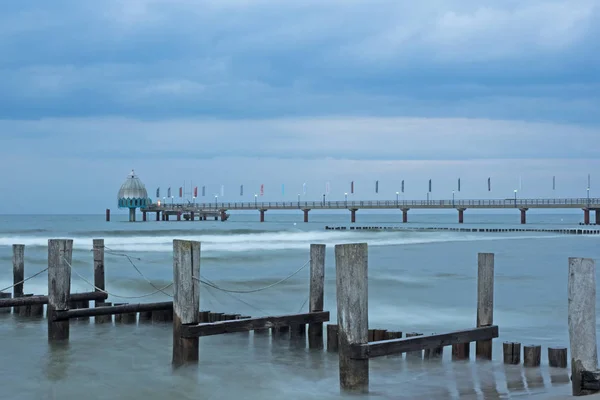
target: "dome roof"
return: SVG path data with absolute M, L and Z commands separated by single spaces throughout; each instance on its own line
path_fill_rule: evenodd
M 148 196 L 145 186 L 135 174 L 133 169 L 125 181 L 122 185 L 118 193 L 118 199 L 142 199 L 147 200 Z

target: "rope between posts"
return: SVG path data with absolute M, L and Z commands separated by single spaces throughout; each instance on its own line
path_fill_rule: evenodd
M 19 282 L 5 288 L 1 289 L 0 288 L 0 292 L 4 292 L 6 290 L 11 289 L 18 285 L 23 283 L 39 275 L 48 270 L 48 268 L 44 268 L 46 269 L 42 270 L 35 274 L 27 278 L 26 278 Z
M 121 256 L 127 258 L 130 263 L 133 267 L 143 279 L 147 281 L 153 288 L 166 295 L 170 297 L 174 296 L 170 294 L 165 292 L 160 288 L 153 284 L 141 271 L 135 264 L 132 260 L 134 258 L 139 261 L 141 261 L 141 259 L 136 257 L 132 257 L 126 254 L 122 253 L 118 253 L 114 252 L 110 249 L 105 246 L 105 250 L 106 249 L 110 250 L 106 253 L 117 256 Z
M 173 285 L 173 282 L 159 289 L 154 292 L 138 296 L 129 296 L 117 295 L 113 293 L 107 291 L 98 287 L 80 274 L 73 268 L 66 258 L 62 257 L 65 263 L 70 267 L 71 271 L 75 273 L 78 277 L 93 287 L 95 290 L 100 291 L 114 297 L 125 299 L 138 299 L 148 297 L 156 294 L 160 292 L 164 293 L 163 290 L 168 288 Z M 171 295 L 168 296 L 172 297 Z
M 272 284 L 260 288 L 248 290 L 241 290 L 225 289 L 220 287 L 215 284 L 209 282 L 193 276 L 193 278 L 202 283 L 206 285 L 227 293 L 239 293 L 237 294 L 252 293 L 262 291 L 273 287 L 288 280 L 297 274 L 301 271 L 310 263 L 310 258 L 306 263 L 297 270 L 290 275 Z

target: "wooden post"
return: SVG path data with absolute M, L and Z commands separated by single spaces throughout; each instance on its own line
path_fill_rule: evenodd
M 93 239 L 93 249 L 94 271 L 94 285 L 96 286 L 95 291 L 101 291 L 105 290 L 105 281 L 104 260 L 105 250 L 104 243 L 104 239 Z M 96 301 L 94 306 L 98 306 L 98 301 Z
M 521 348 L 521 344 L 517 342 L 503 342 L 503 360 L 504 364 L 516 365 L 520 364 Z
M 23 285 L 22 281 L 24 280 L 24 244 L 13 244 L 12 248 L 13 250 L 12 263 L 13 261 L 13 284 L 15 285 L 13 288 L 13 298 L 22 297 L 24 293 Z M 14 307 L 12 311 L 16 314 L 19 313 L 19 307 Z
M 478 253 L 478 260 L 477 305 L 477 327 L 493 326 L 493 311 L 494 289 L 494 253 Z M 492 340 L 476 341 L 476 358 L 492 360 Z
M 548 358 L 550 367 L 559 368 L 567 368 L 567 348 L 559 347 L 548 347 Z
M 325 259 L 326 246 L 323 244 L 310 244 L 310 293 L 309 308 L 310 312 L 318 312 L 323 311 L 324 303 L 324 281 Z M 323 323 L 313 323 L 308 326 L 309 342 L 309 348 L 323 349 Z
M 12 295 L 11 293 L 4 292 L 0 292 L 0 299 L 9 299 L 13 296 Z M 3 314 L 10 313 L 11 309 L 8 307 L 4 308 L 0 308 L 0 314 Z
M 364 243 L 335 245 L 337 304 L 338 335 L 339 345 L 339 373 L 341 390 L 347 392 L 368 392 L 369 380 L 369 359 L 350 359 L 350 351 L 352 345 L 368 343 L 368 246 L 365 242 Z
M 187 338 L 181 338 L 181 326 L 187 324 L 198 324 L 200 307 L 200 285 L 199 281 L 200 273 L 200 242 L 194 241 L 173 240 L 173 255 L 174 293 L 173 308 L 174 312 L 173 325 L 173 353 L 172 364 L 177 367 L 187 363 L 198 362 L 199 358 L 199 337 Z
M 108 323 L 112 324 L 113 319 L 113 315 L 99 315 L 94 317 L 95 319 L 95 323 L 97 324 L 101 324 Z M 101 302 L 97 301 L 95 305 L 95 307 L 108 307 L 112 305 L 112 302 Z
M 334 324 L 328 324 L 327 327 L 327 351 L 330 352 L 337 352 L 338 350 L 338 326 Z
M 470 358 L 470 343 L 468 342 L 466 343 L 461 343 L 452 345 L 452 359 L 453 361 L 464 360 L 469 360 Z
M 71 273 L 72 251 L 73 239 L 49 239 L 48 244 L 48 339 L 50 341 L 69 340 L 69 320 L 61 321 L 53 321 L 53 314 L 55 310 L 59 311 L 68 310 L 69 304 Z
M 529 345 L 523 347 L 523 359 L 524 363 L 523 363 L 525 367 L 539 367 L 541 362 L 541 345 Z
M 406 356 L 407 360 L 410 359 L 419 359 L 419 360 L 423 358 L 423 350 L 419 350 L 415 351 L 411 351 L 406 353 Z M 424 335 L 422 333 L 410 332 L 411 333 L 406 333 L 406 338 L 420 336 Z
M 572 386 L 572 394 L 576 396 L 590 394 L 597 391 L 583 389 L 582 374 L 586 372 L 595 372 L 598 364 L 596 329 L 596 275 L 595 260 L 588 258 L 577 258 L 569 257 L 568 295 L 568 320 L 571 358 Z

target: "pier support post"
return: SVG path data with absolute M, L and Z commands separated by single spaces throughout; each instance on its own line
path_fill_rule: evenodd
M 181 212 L 177 212 L 177 221 L 181 221 Z
M 223 222 L 227 220 L 226 211 L 227 210 L 221 210 L 220 213 L 221 222 Z
M 190 221 L 192 221 L 193 223 L 195 216 L 195 214 L 192 210 L 190 213 Z
M 69 309 L 70 286 L 71 276 L 72 251 L 73 239 L 49 239 L 48 244 L 48 302 L 47 309 L 48 331 L 48 341 L 60 341 L 69 339 L 69 320 L 59 321 L 54 321 L 53 315 L 55 311 L 64 311 Z
M 309 221 L 309 217 L 308 217 L 310 209 L 303 209 L 304 217 L 304 223 L 308 223 Z
M 484 327 L 493 325 L 494 282 L 494 253 L 478 253 L 477 301 L 477 327 Z M 492 360 L 492 339 L 476 341 L 476 357 L 480 359 Z
M 325 257 L 326 245 L 322 244 L 310 244 L 310 290 L 309 309 L 311 313 L 323 311 L 324 303 L 324 284 L 325 262 Z M 309 348 L 323 349 L 323 322 L 318 323 L 312 323 L 308 325 L 309 343 Z
M 528 210 L 528 208 L 520 208 L 521 224 L 526 224 L 526 213 Z
M 25 245 L 21 244 L 13 244 L 12 248 L 13 250 L 12 263 L 13 261 L 13 298 L 22 297 L 24 294 L 23 288 L 24 272 L 24 251 Z M 19 312 L 19 307 L 14 307 L 12 311 L 16 314 L 20 313 Z
M 356 211 L 359 209 L 353 208 L 351 210 L 350 208 L 351 216 L 351 223 L 355 223 L 356 221 Z
M 106 211 L 106 222 L 109 222 L 110 220 L 110 209 L 107 208 Z
M 585 225 L 589 225 L 590 223 L 590 209 L 588 208 L 583 208 L 584 214 L 584 223 Z
M 369 382 L 369 359 L 352 359 L 350 355 L 351 345 L 368 343 L 368 247 L 366 243 L 335 245 L 337 303 L 339 371 L 340 385 L 342 391 L 364 393 L 368 392 Z
M 130 208 L 129 211 L 129 222 L 135 222 L 136 220 L 136 209 L 134 208 Z
M 145 223 L 147 220 L 147 214 L 144 210 L 142 213 L 142 218 Z
M 259 210 L 260 214 L 260 222 L 265 222 L 265 212 L 268 210 L 264 209 L 261 209 Z
M 187 338 L 181 338 L 182 325 L 199 324 L 199 314 L 200 284 L 199 280 L 200 274 L 200 242 L 195 241 L 173 240 L 173 272 L 174 276 L 173 321 L 173 345 L 172 364 L 176 367 L 189 363 L 199 362 L 199 337 Z
M 156 214 L 156 221 L 160 221 L 160 211 L 157 211 Z
M 94 284 L 96 292 L 105 291 L 105 281 L 104 256 L 105 252 L 104 239 L 93 239 L 93 255 L 94 277 Z M 95 301 L 95 308 L 96 306 L 103 301 Z
M 598 362 L 596 332 L 596 275 L 595 260 L 588 258 L 577 258 L 569 257 L 568 293 L 568 316 L 571 362 L 571 369 L 572 395 L 577 396 L 591 394 L 599 390 L 585 389 L 582 375 L 586 372 L 596 372 Z
M 409 209 L 407 208 L 403 208 L 402 211 L 403 215 L 403 219 L 402 221 L 403 223 L 407 223 L 408 221 L 408 213 Z
M 595 209 L 595 221 L 596 225 L 600 225 L 600 209 Z
M 467 209 L 463 208 L 458 208 L 458 223 L 461 224 L 464 222 L 464 211 Z

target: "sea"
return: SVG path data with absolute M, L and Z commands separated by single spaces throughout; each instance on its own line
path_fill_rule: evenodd
M 156 292 L 173 281 L 173 238 L 201 241 L 201 277 L 219 288 L 202 285 L 200 294 L 201 310 L 258 316 L 308 312 L 309 268 L 305 268 L 311 243 L 326 244 L 325 311 L 330 311 L 331 323 L 337 324 L 334 245 L 348 243 L 368 243 L 369 328 L 430 334 L 475 327 L 477 254 L 483 252 L 495 253 L 494 323 L 499 326 L 500 337 L 494 341 L 493 361 L 451 362 L 450 349 L 446 347 L 442 361 L 408 360 L 399 355 L 370 359 L 370 393 L 351 398 L 398 399 L 452 399 L 555 398 L 570 393 L 569 369 L 548 368 L 547 347 L 568 347 L 567 280 L 568 257 L 600 258 L 600 237 L 537 232 L 496 232 L 325 230 L 326 226 L 351 226 L 349 213 L 328 214 L 311 211 L 309 223 L 302 223 L 302 213 L 268 211 L 265 222 L 260 224 L 257 212 L 232 212 L 228 221 L 154 221 L 129 223 L 125 214 L 113 213 L 111 222 L 106 222 L 103 215 L 0 215 L 0 289 L 12 286 L 12 244 L 25 244 L 25 274 L 26 278 L 46 269 L 48 238 L 74 239 L 72 292 L 90 291 L 93 278 L 92 239 L 104 238 L 106 247 L 106 290 L 112 303 L 169 301 L 172 288 Z M 339 391 L 338 354 L 308 348 L 307 343 L 252 333 L 236 333 L 200 338 L 200 364 L 174 370 L 171 365 L 172 329 L 170 324 L 119 325 L 72 321 L 69 344 L 59 347 L 47 342 L 47 320 L 0 313 L 0 390 L 2 399 L 340 399 L 349 396 Z M 355 226 L 404 227 L 457 227 L 457 213 L 409 213 L 409 224 L 401 224 L 401 213 L 371 213 L 358 211 Z M 542 345 L 542 367 L 530 369 L 502 364 L 502 342 Z M 466 211 L 464 228 L 521 228 L 517 212 L 492 213 Z M 527 228 L 579 228 L 583 213 L 549 214 L 529 210 Z M 47 294 L 47 273 L 43 273 L 24 283 L 25 293 Z M 253 292 L 232 294 L 218 289 Z

